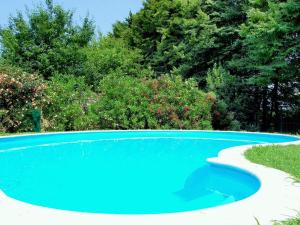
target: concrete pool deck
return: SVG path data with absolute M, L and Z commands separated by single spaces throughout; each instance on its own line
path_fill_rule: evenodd
M 258 192 L 246 199 L 226 205 L 205 209 L 179 213 L 158 214 L 150 215 L 119 215 L 101 214 L 83 213 L 52 209 L 37 206 L 29 204 L 10 198 L 0 191 L 0 225 L 101 225 L 201 225 L 257 225 L 256 219 L 263 225 L 272 225 L 274 220 L 284 220 L 288 218 L 296 216 L 300 209 L 300 183 L 296 183 L 289 175 L 281 171 L 252 163 L 245 159 L 244 152 L 254 145 L 242 146 L 234 147 L 222 150 L 217 157 L 208 159 L 210 163 L 220 164 L 239 168 L 255 175 L 261 181 L 261 187 Z M 281 143 L 275 145 L 281 145 L 300 144 L 300 140 L 295 142 Z

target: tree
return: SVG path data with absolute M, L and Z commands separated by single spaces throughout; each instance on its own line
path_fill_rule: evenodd
M 47 80 L 56 73 L 77 75 L 82 73 L 82 64 L 85 59 L 85 55 L 79 50 L 83 47 L 87 46 L 93 36 L 94 32 L 93 22 L 86 17 L 83 21 L 82 26 L 74 25 L 73 20 L 73 13 L 64 9 L 58 5 L 54 5 L 52 0 L 46 0 L 45 6 L 40 6 L 33 10 L 27 12 L 27 18 L 20 11 L 16 16 L 10 17 L 8 27 L 0 28 L 0 39 L 2 46 L 2 57 L 9 63 L 18 66 L 31 73 L 41 73 Z
M 114 37 L 121 37 L 127 40 L 127 43 L 133 47 L 141 49 L 145 64 L 152 67 L 158 75 L 173 72 L 186 78 L 193 77 L 204 80 L 208 66 L 207 60 L 210 54 L 210 50 L 214 44 L 214 35 L 216 31 L 216 26 L 210 20 L 209 16 L 201 9 L 200 4 L 196 1 L 149 0 L 145 2 L 142 10 L 136 14 L 131 14 L 125 23 L 119 23 L 115 26 L 114 33 Z M 120 31 L 124 28 L 124 32 Z
M 234 60 L 233 64 L 247 72 L 248 76 L 246 77 L 248 85 L 255 86 L 256 92 L 260 95 L 258 99 L 261 103 L 261 130 L 273 129 L 279 130 L 280 121 L 283 111 L 293 108 L 295 104 L 299 103 L 299 84 L 300 79 L 299 72 L 299 58 L 300 41 L 299 37 L 300 27 L 300 5 L 299 1 L 293 0 L 284 1 L 272 0 L 261 0 L 257 1 L 252 1 L 247 13 L 247 21 L 241 26 L 240 33 L 243 38 L 244 56 Z
M 213 68 L 209 69 L 207 73 L 207 79 L 206 77 L 207 85 L 207 90 L 211 93 L 212 97 L 214 94 L 216 99 L 214 102 L 212 109 L 212 113 L 213 119 L 212 124 L 214 129 L 221 130 L 240 130 L 240 122 L 236 118 L 236 114 L 233 110 L 233 104 L 228 98 L 230 94 L 226 92 L 232 84 L 235 79 L 221 65 L 214 64 Z
M 211 21 L 217 26 L 217 31 L 214 35 L 215 39 L 215 44 L 212 50 L 211 59 L 214 63 L 220 63 L 227 69 L 233 69 L 228 67 L 228 63 L 232 58 L 235 55 L 240 53 L 241 45 L 241 37 L 239 33 L 239 29 L 240 25 L 246 21 L 246 11 L 248 0 L 230 0 L 226 1 L 222 0 L 216 0 L 212 1 L 201 1 L 201 7 L 205 13 L 210 16 Z
M 129 46 L 128 46 L 124 40 L 120 38 L 116 38 L 109 36 L 107 37 L 103 37 L 96 41 L 95 41 L 83 50 L 83 51 L 87 57 L 87 59 L 84 64 L 84 71 L 87 83 L 95 90 L 97 89 L 100 81 L 106 76 L 112 74 L 118 74 L 121 76 L 127 75 L 137 77 L 142 77 L 146 76 L 151 75 L 151 71 L 148 70 L 147 67 L 142 64 L 142 55 L 140 49 L 133 49 Z

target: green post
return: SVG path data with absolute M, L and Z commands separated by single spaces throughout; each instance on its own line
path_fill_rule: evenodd
M 32 111 L 32 115 L 33 131 L 36 132 L 41 132 L 41 111 L 39 109 L 35 109 Z

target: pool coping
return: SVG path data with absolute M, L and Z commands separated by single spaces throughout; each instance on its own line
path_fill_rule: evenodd
M 100 225 L 197 225 L 257 225 L 256 219 L 263 225 L 272 225 L 274 220 L 284 220 L 288 218 L 296 216 L 300 209 L 300 183 L 296 183 L 287 173 L 260 165 L 252 163 L 244 158 L 244 152 L 254 146 L 265 146 L 274 144 L 256 144 L 252 145 L 237 146 L 225 149 L 219 152 L 218 157 L 207 159 L 209 163 L 232 167 L 245 171 L 257 177 L 261 183 L 260 189 L 253 195 L 240 201 L 225 205 L 204 209 L 187 212 L 160 214 L 138 215 L 122 215 L 102 214 L 84 213 L 52 209 L 33 205 L 16 200 L 6 196 L 0 189 L 0 225 Z M 77 132 L 58 132 L 52 133 L 17 135 L 0 137 L 0 138 L 10 138 L 22 136 L 42 135 L 64 133 L 79 133 Z M 300 140 L 298 141 L 279 143 L 275 145 L 283 145 L 300 144 Z M 113 130 L 101 131 L 84 131 L 87 132 L 117 132 Z M 142 131 L 155 131 L 153 130 L 129 130 L 129 132 Z M 239 133 L 247 133 L 268 134 L 270 133 L 246 132 Z M 271 135 L 289 136 L 295 137 L 291 135 L 275 134 Z M 233 131 L 217 131 L 220 132 L 237 132 Z M 188 131 L 186 130 L 170 130 L 173 131 Z M 167 130 L 154 130 L 157 131 L 169 131 Z M 194 131 L 199 133 L 199 130 Z

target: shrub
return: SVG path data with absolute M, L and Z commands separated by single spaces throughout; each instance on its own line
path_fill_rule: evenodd
M 33 126 L 32 121 L 31 113 L 33 109 L 42 108 L 46 104 L 47 100 L 45 96 L 44 89 L 47 87 L 40 77 L 34 74 L 29 74 L 22 71 L 16 68 L 14 68 L 1 64 L 0 67 L 0 121 L 1 123 L 0 130 L 8 132 L 17 132 L 32 131 Z
M 197 85 L 195 81 L 191 80 L 184 81 L 178 76 L 170 76 L 166 75 L 162 76 L 158 79 L 144 78 L 139 78 L 128 76 L 121 76 L 111 75 L 104 78 L 100 83 L 99 89 L 100 93 L 99 99 L 93 108 L 96 113 L 99 117 L 99 123 L 101 128 L 116 129 L 211 129 L 211 117 L 210 112 L 212 102 L 205 93 L 197 89 Z
M 95 123 L 96 118 L 94 114 L 90 111 L 90 106 L 93 101 L 94 97 L 95 97 L 93 93 L 85 83 L 83 78 L 71 76 L 64 76 L 58 75 L 53 77 L 50 81 L 46 90 L 46 93 L 50 100 L 48 107 L 44 111 L 44 128 L 48 131 L 60 131 L 83 130 L 91 129 L 95 128 L 96 121 Z

